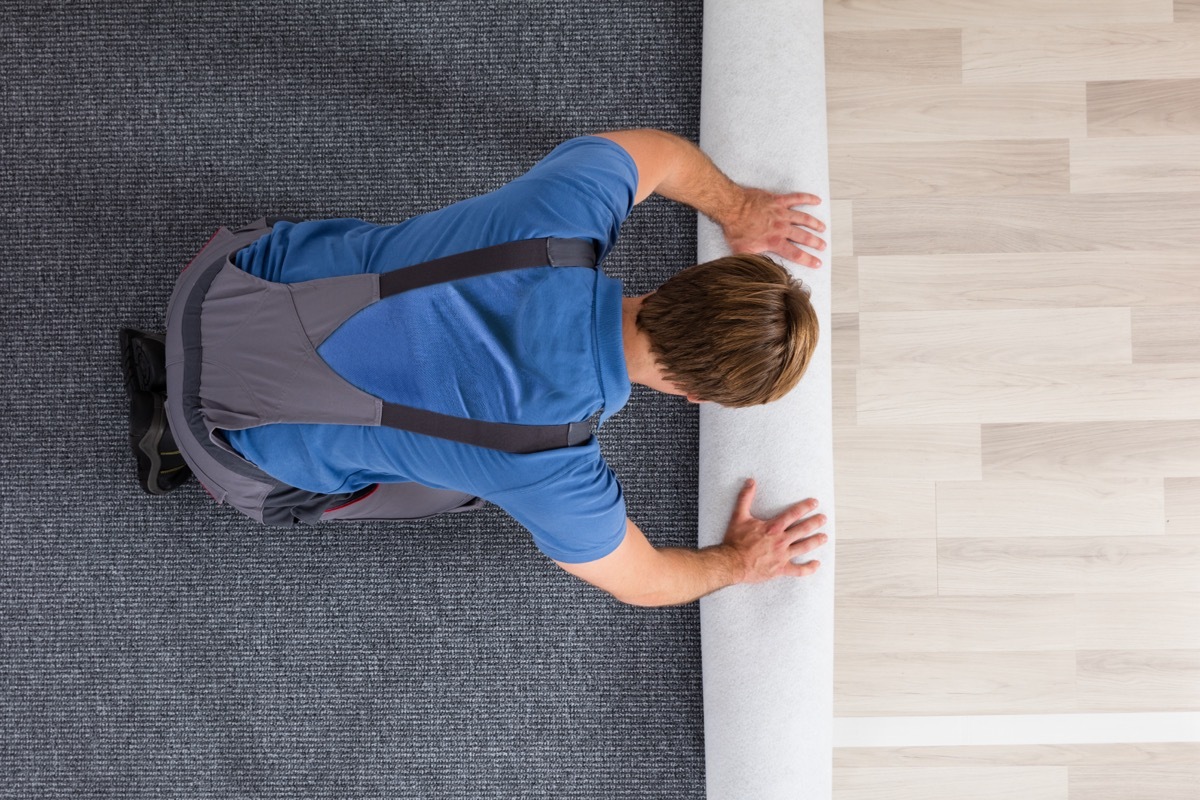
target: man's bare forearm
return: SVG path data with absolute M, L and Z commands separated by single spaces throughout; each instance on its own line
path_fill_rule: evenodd
M 746 570 L 741 558 L 733 548 L 723 544 L 699 549 L 671 548 L 659 548 L 657 552 L 662 561 L 655 575 L 655 585 L 647 588 L 646 592 L 631 603 L 641 606 L 666 606 L 687 604 L 722 588 L 742 582 Z
M 658 131 L 673 151 L 672 167 L 655 189 L 656 193 L 694 208 L 719 224 L 723 225 L 739 216 L 745 205 L 745 190 L 725 175 L 703 151 L 690 141 L 666 132 Z
M 654 193 L 693 207 L 723 226 L 743 215 L 747 202 L 746 191 L 723 174 L 706 154 L 690 141 L 665 131 L 649 129 L 607 132 L 600 135 L 621 144 L 633 157 L 638 169 L 637 202 Z

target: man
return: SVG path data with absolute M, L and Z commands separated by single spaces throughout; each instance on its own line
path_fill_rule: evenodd
M 592 267 L 610 250 L 631 207 L 655 192 L 694 207 L 720 224 L 734 253 L 771 252 L 813 268 L 821 262 L 799 246 L 823 250 L 823 223 L 793 207 L 820 202 L 808 194 L 779 195 L 736 186 L 692 143 L 661 131 L 637 129 L 565 141 L 525 175 L 496 191 L 387 227 L 351 220 L 262 222 L 216 235 L 181 277 L 169 308 L 164 371 L 154 364 L 162 339 L 125 331 L 123 343 L 133 402 L 131 436 L 145 490 L 161 494 L 182 482 L 190 468 L 213 495 L 262 521 L 409 518 L 497 503 L 530 530 L 537 546 L 564 569 L 632 605 L 684 604 L 730 584 L 811 574 L 819 563 L 791 563 L 825 542 L 815 500 L 800 502 L 768 521 L 752 516 L 753 481 L 743 488 L 723 544 L 699 550 L 653 547 L 626 514 L 621 488 L 583 421 L 601 411 L 600 425 L 626 403 L 633 382 L 695 401 L 742 407 L 778 400 L 800 380 L 815 346 L 818 324 L 804 288 L 765 256 L 742 255 L 690 267 L 647 296 L 622 298 L 620 284 Z M 552 438 L 529 445 L 534 431 Z

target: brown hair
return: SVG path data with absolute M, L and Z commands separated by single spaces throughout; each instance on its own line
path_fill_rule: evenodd
M 740 407 L 764 404 L 781 398 L 797 384 L 809 363 L 818 339 L 818 319 L 808 297 L 808 290 L 785 269 L 764 255 L 740 254 L 702 263 L 680 271 L 644 300 L 636 319 L 637 326 L 648 334 L 651 350 L 666 378 L 690 395 L 725 406 Z

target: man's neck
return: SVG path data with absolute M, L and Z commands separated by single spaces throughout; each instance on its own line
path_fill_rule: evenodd
M 646 372 L 647 368 L 653 369 L 653 360 L 650 356 L 649 340 L 645 333 L 639 330 L 636 323 L 637 315 L 641 307 L 644 296 L 626 297 L 622 299 L 622 328 L 623 348 L 627 370 L 631 383 L 645 384 L 647 376 Z

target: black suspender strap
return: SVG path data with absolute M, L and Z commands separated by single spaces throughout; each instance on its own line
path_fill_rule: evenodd
M 435 412 L 384 402 L 381 422 L 384 426 L 501 451 L 524 454 L 577 445 L 586 442 L 591 436 L 591 423 L 586 421 L 567 424 L 538 426 L 477 420 L 440 414 Z
M 595 247 L 588 240 L 543 238 L 511 242 L 458 254 L 387 272 L 379 276 L 379 299 L 422 287 L 489 274 L 524 268 L 547 266 L 559 267 L 572 266 L 594 268 L 596 264 Z M 392 403 L 384 402 L 380 424 L 384 426 L 501 451 L 523 454 L 583 444 L 591 437 L 591 422 L 587 421 L 555 425 L 527 425 L 476 420 L 452 416 Z
M 588 240 L 543 238 L 517 241 L 461 253 L 384 273 L 379 276 L 379 295 L 381 299 L 403 292 L 427 286 L 483 275 L 531 267 L 562 266 L 594 267 L 596 263 L 595 247 Z

